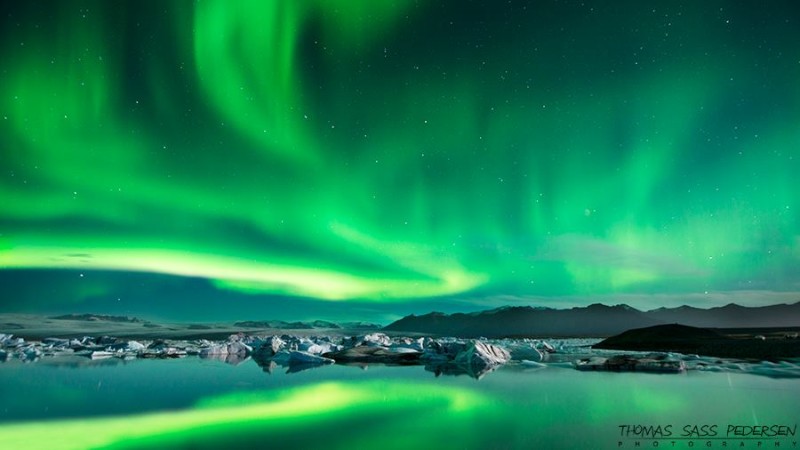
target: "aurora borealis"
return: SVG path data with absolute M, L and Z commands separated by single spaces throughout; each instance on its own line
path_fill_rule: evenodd
M 361 319 L 393 313 L 507 304 L 566 305 L 627 302 L 639 307 L 774 303 L 800 299 L 800 9 L 794 1 L 610 2 L 575 1 L 247 0 L 192 2 L 4 2 L 0 8 L 0 274 L 2 311 L 84 310 L 213 317 L 264 307 L 257 315 L 337 315 Z

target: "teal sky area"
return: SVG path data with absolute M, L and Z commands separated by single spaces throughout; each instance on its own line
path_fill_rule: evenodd
M 793 1 L 677 1 L 259 0 L 2 2 L 0 15 L 0 312 L 108 312 L 191 320 L 247 317 L 381 320 L 412 312 L 477 310 L 509 304 L 558 307 L 624 303 L 644 309 L 685 304 L 706 307 L 734 302 L 749 306 L 800 301 L 800 5 Z

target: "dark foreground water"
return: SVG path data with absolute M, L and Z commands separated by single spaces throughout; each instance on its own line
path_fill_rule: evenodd
M 752 374 L 691 372 L 681 375 L 622 373 L 583 373 L 561 365 L 529 370 L 522 366 L 506 366 L 477 380 L 464 376 L 436 376 L 420 367 L 392 367 L 373 365 L 366 369 L 336 365 L 289 374 L 279 370 L 269 375 L 250 360 L 236 366 L 192 357 L 180 360 L 111 360 L 79 365 L 46 360 L 32 364 L 0 363 L 0 449 L 267 448 L 381 449 L 596 448 L 799 448 L 795 428 L 800 416 L 800 379 L 773 379 Z M 654 427 L 642 433 L 638 425 Z

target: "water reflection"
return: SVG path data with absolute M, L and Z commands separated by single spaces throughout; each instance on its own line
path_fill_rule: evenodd
M 411 445 L 424 449 L 428 445 L 452 445 L 456 436 L 449 434 L 445 437 L 435 432 L 438 428 L 424 427 L 420 418 L 436 418 L 440 422 L 463 427 L 455 442 L 467 446 L 478 437 L 467 431 L 477 425 L 474 412 L 480 410 L 487 412 L 495 408 L 487 397 L 471 390 L 454 386 L 427 385 L 395 380 L 391 382 L 326 382 L 280 391 L 237 393 L 203 399 L 193 408 L 178 412 L 145 414 L 87 420 L 64 420 L 56 422 L 33 422 L 0 426 L 0 447 L 57 450 L 96 448 L 226 448 L 254 445 L 268 437 L 271 447 L 285 448 L 289 446 L 339 448 L 361 448 L 365 445 L 386 442 L 388 448 Z
M 435 377 L 440 377 L 441 375 L 452 376 L 465 376 L 480 380 L 486 375 L 496 370 L 498 368 L 494 366 L 487 366 L 479 367 L 454 364 L 440 364 L 426 364 L 424 367 L 426 371 L 434 373 Z
M 247 361 L 251 359 L 250 357 L 240 353 L 232 353 L 230 354 L 215 354 L 199 355 L 199 358 L 214 361 L 218 361 L 223 362 L 227 364 L 235 366 Z
M 618 448 L 618 425 L 630 423 L 670 423 L 749 424 L 780 423 L 800 416 L 800 406 L 796 401 L 800 380 L 759 377 L 743 373 L 690 372 L 681 376 L 628 373 L 578 372 L 568 365 L 510 364 L 475 382 L 470 374 L 441 371 L 439 378 L 422 366 L 332 365 L 316 370 L 285 370 L 278 363 L 229 365 L 223 361 L 188 357 L 180 360 L 144 360 L 108 365 L 109 360 L 95 361 L 79 370 L 61 370 L 61 366 L 9 364 L 0 365 L 0 448 L 262 448 L 265 442 L 276 448 L 555 448 Z

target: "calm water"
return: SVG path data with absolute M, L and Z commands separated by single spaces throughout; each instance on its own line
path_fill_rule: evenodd
M 684 375 L 617 373 L 585 373 L 557 365 L 533 371 L 510 365 L 477 380 L 464 376 L 436 376 L 420 367 L 392 367 L 372 365 L 367 369 L 337 365 L 290 374 L 280 368 L 270 375 L 250 360 L 236 366 L 192 357 L 180 360 L 112 360 L 90 365 L 65 365 L 46 360 L 32 364 L 0 363 L 0 449 L 137 448 L 419 448 L 797 448 L 798 436 L 730 438 L 725 435 L 729 425 L 753 426 L 794 425 L 800 421 L 800 379 L 773 379 L 749 374 L 691 372 Z M 653 441 L 623 433 L 620 425 L 660 426 L 671 435 Z M 700 438 L 684 431 L 703 430 L 717 434 Z

